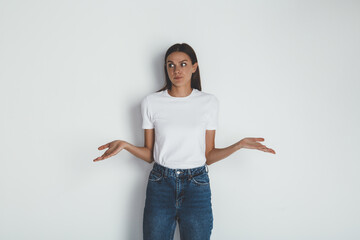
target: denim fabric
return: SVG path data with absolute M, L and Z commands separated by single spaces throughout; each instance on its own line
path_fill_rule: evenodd
M 146 196 L 143 219 L 143 240 L 173 240 L 176 224 L 178 220 L 181 240 L 209 240 L 213 226 L 213 219 L 210 184 L 207 165 L 195 168 L 183 169 L 173 169 L 162 166 L 155 162 L 148 178 L 148 182 L 146 192 Z

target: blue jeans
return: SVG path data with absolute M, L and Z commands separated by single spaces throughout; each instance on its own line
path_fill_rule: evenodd
M 146 192 L 146 196 L 143 219 L 143 240 L 173 240 L 176 224 L 178 220 L 181 240 L 209 240 L 213 226 L 213 220 L 210 184 L 207 165 L 195 168 L 183 169 L 173 169 L 162 166 L 155 162 L 149 176 Z

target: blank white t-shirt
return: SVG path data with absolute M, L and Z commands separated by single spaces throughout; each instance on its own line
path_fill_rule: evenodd
M 143 120 L 142 125 L 142 129 L 155 129 L 155 139 L 153 153 L 154 161 L 163 166 L 174 169 L 180 169 L 193 168 L 202 166 L 206 163 L 205 150 L 205 138 L 206 130 L 213 130 L 218 128 L 218 120 L 219 102 L 216 96 L 212 94 L 203 92 L 193 88 L 191 94 L 185 97 L 173 97 L 165 90 L 147 95 L 141 102 L 141 112 Z

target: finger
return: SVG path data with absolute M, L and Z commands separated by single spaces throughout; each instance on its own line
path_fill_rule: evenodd
M 102 160 L 102 159 L 103 158 L 99 157 L 93 160 L 94 162 Z
M 259 148 L 268 148 L 264 145 L 259 143 L 258 142 L 256 146 Z
M 96 161 L 97 161 L 103 160 L 109 157 L 107 155 L 103 155 L 100 157 L 98 157 Z
M 275 154 L 275 151 L 273 149 L 267 148 L 267 152 L 269 152 Z
M 258 149 L 263 151 L 267 151 L 269 149 L 265 146 L 261 146 L 263 147 L 259 147 Z
M 260 141 L 264 141 L 264 138 L 247 138 L 254 142 Z
M 103 150 L 101 149 L 108 148 L 109 147 L 109 143 L 108 143 L 106 144 L 105 144 L 99 147 L 98 150 Z

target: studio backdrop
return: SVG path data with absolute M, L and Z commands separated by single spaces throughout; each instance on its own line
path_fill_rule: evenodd
M 246 137 L 263 137 L 265 145 L 275 150 L 276 154 L 248 149 L 242 149 L 208 167 L 209 172 L 214 220 L 212 240 L 354 240 L 360 238 L 359 219 L 360 155 L 359 151 L 360 121 L 360 1 L 249 1 L 162 0 L 146 1 L 93 1 L 65 0 L 50 1 L 0 0 L 0 146 L 0 239 L 13 240 L 31 239 L 42 240 L 141 240 L 146 184 L 152 165 L 123 150 L 115 156 L 99 162 L 91 161 L 104 153 L 97 147 L 114 140 L 124 140 L 136 146 L 144 146 L 144 131 L 141 127 L 140 101 L 145 96 L 160 89 L 165 83 L 163 63 L 166 50 L 175 43 L 188 43 L 197 53 L 203 91 L 214 94 L 219 100 L 219 124 L 215 137 L 215 148 L 224 148 Z M 175 239 L 180 240 L 178 226 L 175 232 Z

